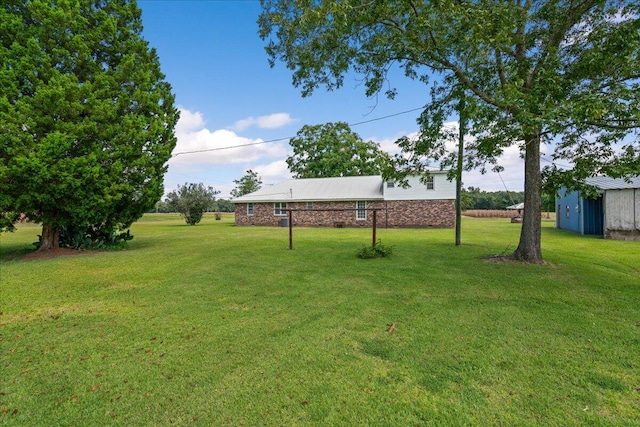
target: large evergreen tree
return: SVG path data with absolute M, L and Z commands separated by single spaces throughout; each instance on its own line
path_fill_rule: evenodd
M 163 194 L 163 177 L 176 140 L 173 132 L 178 116 L 170 86 L 164 79 L 156 53 L 142 37 L 141 13 L 134 0 L 4 0 L 0 9 L 0 169 L 0 213 L 19 212 L 43 224 L 40 250 L 56 247 L 60 229 L 89 227 L 110 230 L 125 229 L 158 201 Z
M 262 0 L 263 12 L 259 19 L 260 35 L 268 40 L 267 51 L 272 65 L 281 60 L 293 71 L 293 82 L 307 96 L 320 86 L 331 90 L 341 87 L 347 72 L 354 71 L 363 75 L 368 95 L 379 93 L 387 83 L 387 72 L 396 65 L 402 67 L 408 77 L 428 82 L 433 73 L 440 73 L 428 103 L 428 111 L 444 113 L 453 105 L 449 98 L 457 86 L 466 94 L 470 130 L 478 142 L 467 149 L 476 162 L 495 159 L 505 147 L 518 143 L 525 157 L 525 212 L 519 244 L 512 257 L 534 263 L 542 262 L 541 241 L 541 144 L 558 142 L 553 157 L 575 165 L 561 174 L 568 183 L 601 172 L 616 176 L 640 173 L 640 141 L 631 139 L 617 146 L 632 130 L 640 128 L 640 2 L 627 0 L 448 0 L 438 1 L 398 0 L 376 1 L 352 0 Z M 419 157 L 438 149 L 438 134 L 448 114 L 435 114 L 421 118 L 422 136 L 416 147 L 407 146 Z M 386 92 L 391 98 L 396 92 L 392 89 Z

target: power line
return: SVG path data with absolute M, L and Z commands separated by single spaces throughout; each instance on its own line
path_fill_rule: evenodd
M 180 152 L 173 154 L 172 157 L 175 157 L 182 154 L 189 154 L 205 152 L 214 151 L 218 151 L 236 148 L 240 148 L 244 147 L 257 145 L 275 142 L 287 140 L 293 137 L 282 137 L 284 138 L 279 138 L 265 141 L 261 141 L 252 143 L 243 144 L 231 146 L 212 148 L 208 149 L 196 150 Z
M 559 164 L 552 160 L 547 159 L 544 155 L 541 155 L 541 160 L 545 161 L 554 165 L 557 166 L 567 169 L 571 169 L 571 167 L 566 165 Z
M 511 194 L 508 189 L 505 182 L 502 177 L 499 171 L 497 172 L 504 187 L 508 197 L 509 197 L 510 202 L 513 204 L 514 201 L 512 197 L 511 198 Z
M 288 140 L 295 136 L 290 136 L 288 137 L 283 137 L 269 140 L 223 147 L 179 152 L 172 155 L 173 158 L 179 155 L 188 154 L 216 151 L 252 146 Z M 418 107 L 412 109 L 368 120 L 354 123 L 347 125 L 351 127 L 382 120 L 401 115 L 424 109 L 424 107 Z
M 425 108 L 424 106 L 420 107 L 419 107 L 404 111 L 397 113 L 392 114 L 364 121 L 358 122 L 351 124 L 348 125 L 350 126 L 355 126 L 368 123 L 385 119 L 416 111 L 421 110 Z

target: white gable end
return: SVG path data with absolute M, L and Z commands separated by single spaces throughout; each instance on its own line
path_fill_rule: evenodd
M 440 172 L 436 173 L 431 173 L 433 180 L 433 188 L 422 183 L 419 177 L 408 177 L 409 188 L 403 188 L 394 182 L 392 187 L 388 181 L 383 184 L 383 188 L 384 200 L 388 201 L 395 200 L 427 200 L 450 199 L 455 199 L 456 188 L 455 181 L 451 181 L 447 180 L 446 173 Z

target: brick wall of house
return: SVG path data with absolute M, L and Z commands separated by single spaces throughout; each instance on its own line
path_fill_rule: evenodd
M 273 203 L 253 203 L 253 209 L 254 211 L 253 215 L 247 215 L 247 203 L 237 203 L 235 206 L 235 224 L 242 226 L 256 225 L 265 226 L 278 226 L 281 218 L 287 218 L 287 216 L 276 216 L 274 213 Z
M 389 201 L 385 202 L 386 206 L 385 216 L 385 225 L 389 227 L 420 227 L 449 228 L 455 226 L 455 200 L 408 200 L 406 201 Z
M 366 209 L 380 209 L 376 214 L 378 227 L 455 227 L 455 202 L 451 200 L 413 200 L 411 201 L 369 201 L 366 205 Z M 356 218 L 356 201 L 348 202 L 313 202 L 313 209 L 307 209 L 307 203 L 288 203 L 287 208 L 296 210 L 293 214 L 293 225 L 298 226 L 309 226 L 332 227 L 338 226 L 351 227 L 371 227 L 373 222 L 373 211 L 367 210 L 365 220 Z M 281 218 L 288 218 L 287 215 L 274 215 L 274 203 L 253 203 L 253 215 L 247 215 L 247 203 L 237 203 L 235 207 L 235 224 L 241 226 L 255 225 L 266 226 L 279 226 Z M 336 209 L 325 211 L 321 209 Z

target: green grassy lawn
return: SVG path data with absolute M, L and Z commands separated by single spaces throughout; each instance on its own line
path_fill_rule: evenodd
M 543 251 L 547 266 L 483 262 L 482 257 L 511 252 L 517 246 L 520 225 L 501 219 L 464 219 L 461 247 L 454 247 L 454 230 L 378 229 L 378 238 L 395 249 L 392 258 L 361 260 L 354 253 L 372 238 L 368 229 L 294 229 L 294 250 L 289 250 L 287 228 L 235 227 L 229 215 L 218 221 L 209 216 L 192 228 L 175 215 L 148 215 L 132 227 L 134 237 L 127 250 L 48 259 L 24 260 L 21 256 L 40 232 L 36 225 L 21 225 L 16 233 L 0 236 L 0 425 L 29 426 L 169 425 L 238 426 L 329 426 L 640 425 L 640 242 L 609 241 L 554 230 L 552 222 L 543 222 Z

